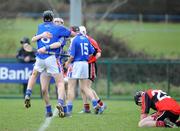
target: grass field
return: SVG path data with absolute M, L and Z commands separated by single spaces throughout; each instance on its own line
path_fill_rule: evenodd
M 78 100 L 77 99 L 74 103 L 74 107 L 73 116 L 68 118 L 63 118 L 63 119 L 56 116 L 51 119 L 51 121 L 46 129 L 46 131 L 155 131 L 153 130 L 160 131 L 168 131 L 172 130 L 177 131 L 177 129 L 153 128 L 138 128 L 137 125 L 139 118 L 139 108 L 135 105 L 133 101 L 105 101 L 108 107 L 102 115 L 88 114 L 78 114 L 78 113 L 82 108 L 82 101 Z M 44 110 L 44 104 L 42 100 L 38 99 L 32 99 L 32 107 L 29 109 L 25 109 L 23 106 L 23 99 L 0 99 L 0 131 L 39 131 L 45 121 Z M 52 105 L 54 106 L 56 105 L 56 101 L 52 99 Z

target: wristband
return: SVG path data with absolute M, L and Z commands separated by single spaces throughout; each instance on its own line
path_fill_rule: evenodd
M 50 45 L 46 45 L 45 48 L 47 50 L 51 49 L 50 48 Z

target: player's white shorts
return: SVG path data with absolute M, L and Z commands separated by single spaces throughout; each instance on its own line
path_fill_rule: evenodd
M 88 77 L 88 72 L 89 74 L 88 67 L 88 62 L 86 61 L 75 61 L 72 66 L 72 70 L 71 75 L 68 75 L 69 79 L 87 79 Z
M 53 56 L 49 56 L 49 57 L 45 59 L 41 59 L 37 57 L 36 60 L 34 67 L 34 69 L 38 71 L 39 72 L 43 72 L 44 71 L 51 74 L 56 74 L 61 72 L 61 70 L 60 70 L 58 62 L 55 56 L 56 55 L 51 55 Z

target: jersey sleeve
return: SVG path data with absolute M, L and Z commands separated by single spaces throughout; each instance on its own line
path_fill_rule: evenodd
M 142 105 L 141 109 L 142 107 L 141 112 L 142 114 L 146 113 L 147 115 L 149 113 L 151 105 L 151 101 L 150 98 L 146 92 L 142 97 Z
M 89 55 L 94 53 L 95 52 L 95 48 L 89 43 Z
M 69 50 L 70 55 L 74 57 L 75 55 L 75 49 L 76 39 L 73 39 L 70 47 Z
M 91 44 L 97 51 L 98 52 L 102 53 L 101 52 L 101 50 L 99 46 L 99 45 L 96 40 L 95 41 L 92 37 L 88 36 L 88 38 Z
M 71 31 L 63 26 L 59 26 L 59 35 L 67 38 L 68 37 L 71 35 Z

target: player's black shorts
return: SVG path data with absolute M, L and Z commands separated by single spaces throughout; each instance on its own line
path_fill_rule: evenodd
M 174 114 L 169 111 L 165 111 L 161 113 L 162 114 L 158 116 L 157 120 L 161 120 L 162 122 L 165 118 L 169 118 L 170 121 L 175 123 L 178 119 L 179 117 L 179 115 Z
M 94 82 L 94 81 L 97 76 L 97 67 L 96 63 L 89 63 L 89 75 L 88 79 L 89 79 Z

